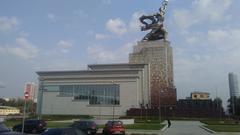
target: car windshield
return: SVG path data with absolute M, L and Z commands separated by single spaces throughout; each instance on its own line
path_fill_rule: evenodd
M 120 121 L 108 121 L 108 125 L 121 125 L 124 124 Z
M 25 124 L 36 124 L 37 122 L 37 120 L 29 120 L 25 121 Z
M 2 123 L 0 123 L 0 134 L 2 132 L 6 132 L 11 131 Z

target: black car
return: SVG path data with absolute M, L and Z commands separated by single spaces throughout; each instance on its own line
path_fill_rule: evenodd
M 46 130 L 47 123 L 43 120 L 26 120 L 24 123 L 24 132 L 27 133 L 33 133 L 33 134 L 37 133 L 41 133 L 45 130 Z M 22 124 L 19 124 L 12 127 L 13 131 L 21 132 L 22 130 Z
M 51 128 L 53 129 L 48 129 L 44 131 L 41 135 L 87 135 L 85 133 L 78 129 L 74 128 Z
M 13 132 L 2 123 L 0 123 L 0 135 L 26 135 L 21 133 L 15 132 Z
M 72 125 L 72 127 L 76 128 L 80 130 L 89 135 L 95 135 L 98 129 L 97 130 L 97 126 L 95 122 L 93 121 L 86 120 L 83 120 L 79 121 L 75 121 Z

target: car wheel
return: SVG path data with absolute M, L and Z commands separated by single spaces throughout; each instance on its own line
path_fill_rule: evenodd
M 103 130 L 102 134 L 105 135 L 107 135 L 105 131 Z
M 37 132 L 36 128 L 35 130 L 34 128 L 32 131 L 33 134 L 36 134 Z

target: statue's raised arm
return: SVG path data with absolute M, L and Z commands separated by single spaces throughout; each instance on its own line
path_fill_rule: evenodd
M 164 0 L 161 7 L 159 8 L 159 12 L 156 13 L 152 15 L 144 15 L 139 18 L 140 21 L 144 26 L 141 27 L 141 30 L 144 31 L 151 29 L 151 32 L 146 35 L 143 39 L 144 40 L 150 41 L 151 40 L 159 40 L 163 39 L 166 40 L 167 33 L 165 29 L 164 28 L 163 24 L 164 20 L 164 15 L 165 15 L 168 2 L 168 0 Z

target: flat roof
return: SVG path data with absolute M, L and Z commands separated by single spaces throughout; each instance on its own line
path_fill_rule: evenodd
M 131 69 L 138 68 L 142 68 L 146 65 L 149 65 L 147 64 L 137 64 L 121 63 L 118 63 L 114 64 L 90 64 L 89 63 L 88 68 L 97 70 L 102 69 Z
M 137 72 L 141 70 L 139 69 L 120 69 L 122 70 L 116 69 L 112 69 L 114 70 L 72 70 L 66 71 L 68 70 L 64 71 L 37 71 L 36 73 L 41 76 L 42 75 L 49 75 L 64 74 L 84 74 L 82 75 L 87 74 L 95 74 L 110 73 L 122 74 L 127 73 L 129 74 L 130 72 L 134 73 L 138 73 Z

